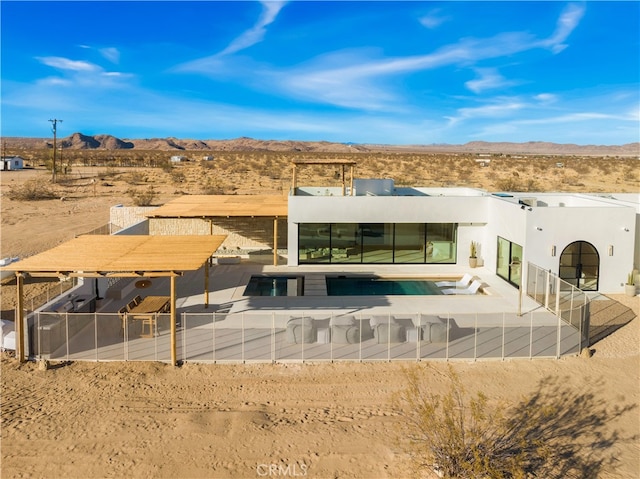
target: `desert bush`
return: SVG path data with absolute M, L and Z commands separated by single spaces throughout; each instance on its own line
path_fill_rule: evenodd
M 604 467 L 613 465 L 615 460 L 609 449 L 619 440 L 623 440 L 616 431 L 610 432 L 606 427 L 609 422 L 635 409 L 636 405 L 612 406 L 598 399 L 595 394 L 586 389 L 576 390 L 567 385 L 567 378 L 546 378 L 539 382 L 535 391 L 510 408 L 504 403 L 492 404 L 482 392 L 470 396 L 450 366 L 446 375 L 450 388 L 444 395 L 428 392 L 416 369 L 407 371 L 408 386 L 395 400 L 394 406 L 406 420 L 401 423 L 400 444 L 406 447 L 418 470 L 429 469 L 436 471 L 440 477 L 477 479 L 494 478 L 514 479 L 535 477 L 596 479 Z
M 131 197 L 133 201 L 136 206 L 151 206 L 154 200 L 157 196 L 157 192 L 154 190 L 153 186 L 148 186 L 150 187 L 145 190 L 130 189 L 127 193 Z
M 178 169 L 173 169 L 171 172 L 171 180 L 175 183 L 184 183 L 186 180 L 186 176 L 184 172 Z
M 21 184 L 10 187 L 9 192 L 9 197 L 19 201 L 35 201 L 53 199 L 57 198 L 58 196 L 53 189 L 49 182 L 43 178 L 33 178 L 35 179 L 28 180 Z
M 98 176 L 101 180 L 107 178 L 112 178 L 118 175 L 119 175 L 119 171 L 116 168 L 112 167 L 107 167 L 106 169 L 98 173 Z
M 135 171 L 128 173 L 126 177 L 126 180 L 129 184 L 136 185 L 147 182 L 147 176 L 142 172 L 138 171 Z

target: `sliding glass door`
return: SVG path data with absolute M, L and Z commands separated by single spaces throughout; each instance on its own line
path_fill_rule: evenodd
M 521 282 L 522 264 L 522 246 L 500 237 L 498 237 L 497 250 L 497 261 L 496 274 L 507 281 L 514 286 L 519 287 Z

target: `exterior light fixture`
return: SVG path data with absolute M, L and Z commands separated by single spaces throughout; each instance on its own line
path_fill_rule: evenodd
M 608 248 L 608 254 L 609 256 L 613 256 L 614 248 L 614 246 L 613 245 L 609 245 Z
M 556 255 L 556 247 L 554 244 L 551 248 L 551 256 L 555 257 Z

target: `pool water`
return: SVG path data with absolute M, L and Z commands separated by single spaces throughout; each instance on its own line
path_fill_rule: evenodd
M 295 276 L 252 276 L 245 289 L 244 296 L 303 296 L 303 277 Z
M 372 295 L 439 295 L 443 294 L 434 281 L 409 279 L 389 279 L 373 277 L 347 277 L 343 276 L 333 277 L 326 276 L 327 292 L 328 296 L 349 296 Z

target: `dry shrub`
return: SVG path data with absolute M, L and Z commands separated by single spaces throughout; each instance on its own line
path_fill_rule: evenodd
M 145 190 L 132 189 L 127 192 L 133 201 L 136 206 L 149 206 L 153 205 L 153 200 L 157 197 L 157 193 L 154 189 L 153 186 L 149 186 L 149 188 Z
M 638 439 L 620 437 L 617 431 L 612 432 L 605 427 L 612 421 L 632 411 L 637 405 L 612 406 L 601 400 L 584 386 L 580 391 L 567 386 L 567 378 L 545 378 L 539 382 L 535 391 L 512 407 L 505 404 L 492 404 L 483 393 L 468 394 L 451 366 L 445 376 L 450 384 L 448 392 L 442 396 L 427 391 L 428 381 L 421 379 L 416 369 L 406 371 L 408 386 L 395 401 L 394 405 L 407 422 L 401 422 L 400 443 L 407 448 L 418 470 L 429 469 L 446 478 L 467 478 L 471 479 L 500 478 L 509 479 L 534 477 L 597 479 L 605 466 L 613 466 L 615 459 L 611 450 L 618 441 Z
M 28 180 L 21 184 L 10 187 L 9 192 L 9 197 L 19 201 L 36 201 L 53 199 L 58 198 L 58 196 L 53 189 L 49 182 L 43 178 L 33 178 L 35 179 Z

